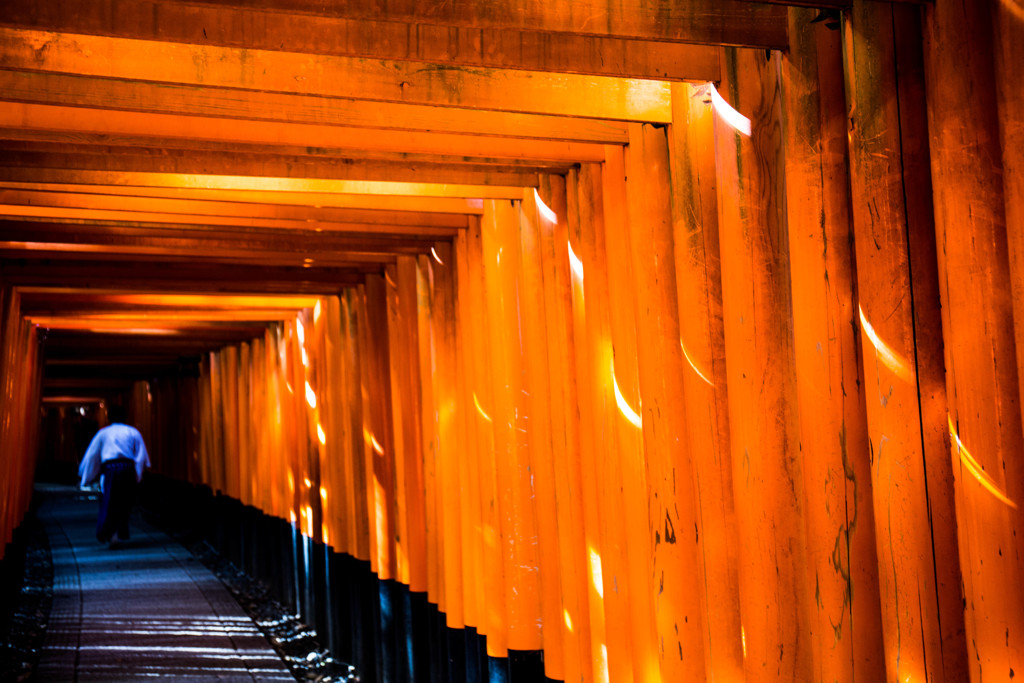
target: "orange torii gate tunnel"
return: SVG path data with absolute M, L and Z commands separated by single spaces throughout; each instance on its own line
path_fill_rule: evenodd
M 986 683 L 1024 676 L 1024 446 L 1019 368 L 1024 360 L 1024 12 L 1021 0 L 845 1 L 456 0 L 435 5 L 406 0 L 6 0 L 0 8 L 0 444 L 0 524 L 7 542 L 27 511 L 35 469 L 80 459 L 73 432 L 81 414 L 123 403 L 147 440 L 166 503 L 202 511 L 243 566 L 269 580 L 357 666 L 364 681 L 629 681 Z

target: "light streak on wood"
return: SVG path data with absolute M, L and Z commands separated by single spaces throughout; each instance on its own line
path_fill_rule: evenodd
M 533 191 L 535 202 L 540 213 L 549 223 L 557 223 L 558 219 L 557 214 L 544 203 L 537 192 L 535 187 Z
M 582 286 L 584 279 L 584 272 L 583 263 L 574 251 L 570 239 L 567 243 L 571 270 L 573 274 Z
M 1017 509 L 1017 504 L 1009 498 L 1005 494 L 985 471 L 981 464 L 974 458 L 963 444 L 955 427 L 951 415 L 948 419 L 949 432 L 954 442 L 961 463 L 979 483 L 985 489 L 1001 502 L 1013 509 Z
M 682 351 L 687 362 L 697 375 L 706 383 L 713 388 L 715 383 L 707 377 L 697 366 L 689 354 L 681 338 L 679 341 Z
M 743 115 L 722 98 L 713 84 L 708 84 L 708 89 L 716 112 L 722 120 L 732 128 L 743 135 L 749 137 L 752 131 L 750 119 Z
M 613 382 L 614 392 L 617 406 L 622 414 L 632 425 L 638 429 L 642 429 L 642 418 L 629 404 L 621 392 L 615 375 L 614 360 L 610 367 L 610 371 Z
M 589 550 L 589 561 L 592 587 L 602 601 L 604 597 L 603 577 L 601 556 L 592 546 Z
M 473 398 L 474 404 L 477 411 L 487 422 L 492 422 L 492 418 L 488 414 L 482 407 L 477 396 L 474 391 Z
M 875 349 L 880 360 L 887 367 L 898 377 L 906 382 L 912 382 L 914 378 L 914 372 L 907 361 L 880 338 L 865 315 L 862 306 L 859 310 L 860 321 L 865 334 Z

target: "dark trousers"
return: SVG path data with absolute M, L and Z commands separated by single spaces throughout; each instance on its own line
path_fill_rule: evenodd
M 100 507 L 96 535 L 100 542 L 108 542 L 116 532 L 121 540 L 129 539 L 128 523 L 134 501 L 136 483 L 136 471 L 134 461 L 126 459 L 116 459 L 102 464 L 101 471 L 103 475 L 103 491 L 100 500 Z

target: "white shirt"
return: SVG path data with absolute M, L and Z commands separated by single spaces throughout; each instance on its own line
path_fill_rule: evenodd
M 119 458 L 126 458 L 134 461 L 136 470 L 137 481 L 141 481 L 143 470 L 151 465 L 142 436 L 138 430 L 133 427 L 119 423 L 113 423 L 97 432 L 90 444 L 79 468 L 82 487 L 89 485 L 100 475 L 102 463 Z

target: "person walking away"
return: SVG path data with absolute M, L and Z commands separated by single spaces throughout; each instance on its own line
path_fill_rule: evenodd
M 111 424 L 98 431 L 91 441 L 79 468 L 80 484 L 84 489 L 100 478 L 102 492 L 96 534 L 97 539 L 102 543 L 109 543 L 113 546 L 129 538 L 128 523 L 134 501 L 136 485 L 142 480 L 143 471 L 151 465 L 142 434 L 135 428 L 125 423 L 127 415 L 123 406 L 111 406 L 110 413 Z

